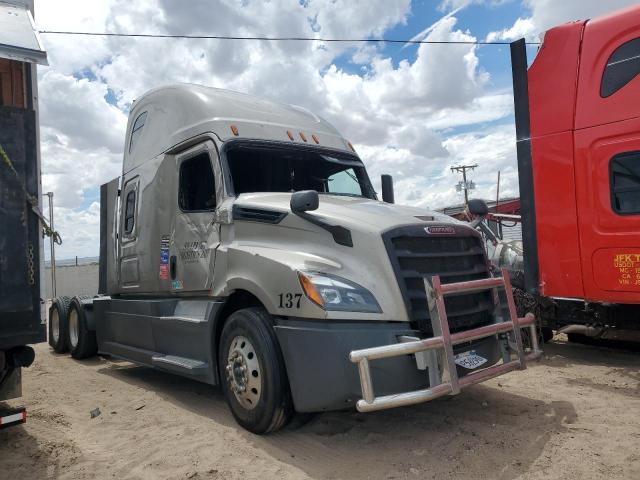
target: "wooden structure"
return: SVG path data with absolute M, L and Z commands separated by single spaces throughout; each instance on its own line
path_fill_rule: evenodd
M 0 106 L 10 106 L 22 108 L 26 108 L 26 86 L 25 63 L 19 61 L 0 58 Z

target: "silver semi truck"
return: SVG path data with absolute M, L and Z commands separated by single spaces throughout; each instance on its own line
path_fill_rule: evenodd
M 133 104 L 127 129 L 122 175 L 101 188 L 100 296 L 53 302 L 51 344 L 58 352 L 68 348 L 76 359 L 101 353 L 220 386 L 236 420 L 251 432 L 264 433 L 281 428 L 294 413 L 356 408 L 364 412 L 427 401 L 512 370 L 524 368 L 527 360 L 539 355 L 536 343 L 525 350 L 520 328 L 533 328 L 534 317 L 516 318 L 508 277 L 493 276 L 478 233 L 471 227 L 440 214 L 379 201 L 364 166 L 351 145 L 332 125 L 303 108 L 275 103 L 239 93 L 193 85 L 174 85 L 151 90 Z

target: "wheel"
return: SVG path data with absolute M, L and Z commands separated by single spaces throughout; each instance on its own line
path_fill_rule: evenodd
M 292 404 L 288 381 L 283 359 L 275 333 L 272 327 L 271 317 L 263 308 L 247 308 L 235 312 L 228 318 L 221 335 L 218 352 L 218 361 L 222 389 L 233 416 L 242 427 L 256 434 L 263 434 L 280 429 L 289 421 L 293 413 Z
M 56 353 L 63 353 L 67 351 L 68 347 L 66 341 L 68 325 L 68 311 L 70 302 L 70 298 L 65 296 L 53 298 L 52 304 L 49 310 L 49 344 Z
M 67 343 L 69 349 L 72 357 L 78 359 L 82 359 L 94 356 L 97 352 L 97 342 L 95 332 L 88 329 L 86 311 L 82 304 L 82 300 L 90 298 L 85 296 L 76 296 L 71 299 L 69 307 L 68 314 Z

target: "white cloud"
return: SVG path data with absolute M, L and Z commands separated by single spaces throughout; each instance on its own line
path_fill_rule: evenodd
M 586 0 L 574 1 L 542 0 L 523 0 L 523 4 L 530 10 L 532 16 L 517 19 L 512 26 L 503 30 L 489 33 L 486 40 L 490 41 L 499 39 L 504 40 L 513 40 L 524 36 L 531 41 L 537 41 L 540 34 L 553 27 L 570 21 L 590 19 L 626 7 L 638 5 L 637 0 Z
M 500 144 L 513 145 L 513 135 L 489 132 L 450 137 L 449 129 L 507 117 L 512 110 L 509 93 L 490 91 L 490 76 L 481 66 L 474 45 L 423 45 L 407 50 L 400 63 L 385 56 L 379 45 L 364 44 L 196 40 L 174 40 L 60 36 L 48 35 L 43 37 L 50 55 L 51 68 L 40 70 L 40 91 L 44 189 L 56 192 L 57 223 L 66 241 L 62 251 L 70 256 L 97 253 L 98 213 L 94 205 L 82 208 L 97 192 L 97 186 L 119 174 L 127 112 L 131 102 L 151 87 L 174 82 L 189 82 L 239 90 L 306 107 L 333 122 L 355 145 L 376 179 L 381 172 L 394 174 L 401 200 L 416 205 L 439 206 L 458 199 L 452 186 L 457 180 L 446 171 L 450 165 L 466 158 L 460 143 L 465 139 L 483 148 L 488 171 L 510 150 Z M 392 27 L 404 24 L 411 11 L 410 0 L 336 0 L 331 2 L 286 0 L 234 0 L 174 2 L 168 0 L 73 2 L 38 2 L 35 11 L 43 29 L 159 33 L 214 33 L 220 35 L 319 36 L 333 38 L 379 36 Z M 474 34 L 458 27 L 455 15 L 447 15 L 425 32 L 426 39 L 475 41 Z M 337 58 L 350 58 L 363 69 L 357 74 L 340 67 Z M 116 99 L 116 106 L 107 101 L 107 97 Z
M 63 241 L 62 245 L 56 247 L 56 259 L 63 259 L 72 258 L 76 256 L 81 257 L 91 257 L 97 255 L 100 240 L 99 235 L 100 207 L 99 202 L 93 202 L 88 208 L 84 209 L 77 208 L 73 209 L 66 207 L 60 207 L 56 203 L 54 207 L 55 215 L 55 229 L 61 234 Z M 49 260 L 49 251 L 47 247 L 48 240 L 45 240 L 45 256 Z M 48 210 L 45 205 L 44 215 L 48 217 Z M 54 202 L 56 197 L 54 194 Z
M 36 0 L 35 7 L 35 18 L 38 28 L 47 30 L 60 31 L 81 31 L 98 32 L 106 30 L 106 20 L 114 2 L 113 0 L 92 0 L 88 9 L 86 0 L 67 0 L 63 1 Z M 103 37 L 80 37 L 61 35 L 50 35 L 46 34 L 41 36 L 48 53 L 50 64 L 55 66 L 56 72 L 69 74 L 106 60 L 111 54 Z
M 529 39 L 533 33 L 536 32 L 536 27 L 532 18 L 518 18 L 512 27 L 495 32 L 491 32 L 486 36 L 486 41 L 490 42 L 501 41 L 499 40 L 509 41 L 519 39 L 524 37 Z
M 385 173 L 393 175 L 394 179 L 397 203 L 432 208 L 439 208 L 462 202 L 462 194 L 456 192 L 454 186 L 460 180 L 459 175 L 451 172 L 450 167 L 461 164 L 468 165 L 478 164 L 479 166 L 473 173 L 473 180 L 478 186 L 471 196 L 486 199 L 494 199 L 496 194 L 497 170 L 501 170 L 501 197 L 516 196 L 518 191 L 517 166 L 515 147 L 515 131 L 513 125 L 502 125 L 491 129 L 450 136 L 443 141 L 442 145 L 446 151 L 446 156 L 429 155 L 426 151 L 418 155 L 407 149 L 376 147 L 359 147 L 358 152 L 364 159 L 375 187 L 380 191 L 380 175 Z
M 506 3 L 512 2 L 515 0 L 442 0 L 438 6 L 438 10 L 444 12 L 449 12 L 460 8 L 464 8 L 471 5 L 485 5 L 491 7 L 497 7 Z
M 116 107 L 107 103 L 105 97 L 108 93 L 106 84 L 96 81 L 91 81 L 87 78 L 77 79 L 72 76 L 58 73 L 53 70 L 43 71 L 39 79 L 40 112 L 42 124 L 63 133 L 68 137 L 75 148 L 88 149 L 99 146 L 103 146 L 114 152 L 120 151 L 124 142 L 124 134 L 127 119 L 125 114 Z

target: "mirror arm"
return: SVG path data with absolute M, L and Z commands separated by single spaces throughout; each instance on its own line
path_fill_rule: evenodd
M 305 212 L 293 211 L 294 214 L 306 220 L 311 223 L 320 227 L 326 230 L 332 234 L 334 240 L 337 244 L 349 247 L 353 247 L 353 243 L 350 230 L 342 226 L 329 224 L 321 220 L 314 215 Z

